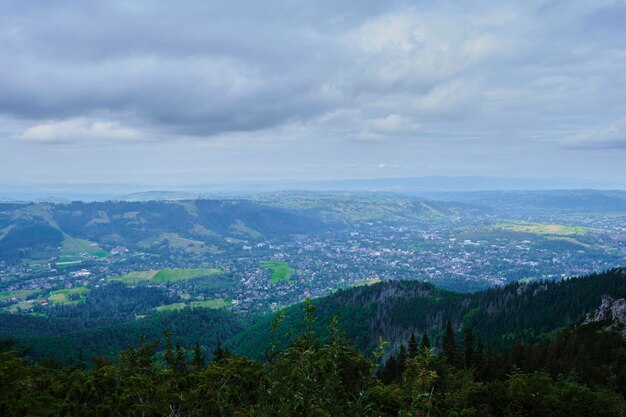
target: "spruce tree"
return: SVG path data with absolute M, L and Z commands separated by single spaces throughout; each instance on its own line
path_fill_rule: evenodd
M 399 376 L 401 376 L 404 370 L 405 364 L 407 357 L 407 350 L 404 344 L 402 344 L 399 351 L 398 356 L 398 364 L 397 362 Z
M 474 355 L 473 362 L 476 368 L 480 371 L 483 367 L 484 349 L 484 345 L 481 337 L 478 337 L 477 346 L 475 352 L 474 350 Z
M 397 378 L 398 364 L 394 355 L 390 355 L 384 365 L 378 373 L 378 376 L 381 381 L 387 384 L 391 383 Z
M 226 353 L 224 349 L 223 349 L 221 345 L 221 341 L 218 340 L 218 343 L 216 348 L 213 352 L 214 356 L 214 360 L 217 361 L 224 359 L 226 357 Z
M 165 353 L 164 354 L 165 361 L 167 365 L 170 369 L 174 369 L 176 365 L 176 360 L 172 347 L 171 339 L 171 335 L 170 331 L 167 330 L 163 332 L 166 339 Z
M 194 357 L 192 363 L 193 367 L 197 370 L 204 368 L 204 357 L 202 352 L 201 347 L 199 342 L 196 342 L 194 348 Z
M 408 352 L 409 358 L 413 358 L 417 356 L 418 352 L 418 346 L 414 332 L 412 332 L 409 339 L 408 348 Z
M 447 360 L 450 365 L 456 365 L 458 353 L 456 344 L 454 334 L 450 320 L 448 320 L 446 324 L 446 328 L 442 343 L 442 351 Z
M 186 350 L 178 343 L 176 343 L 176 346 L 174 358 L 174 365 L 173 370 L 177 373 L 181 374 L 185 372 L 187 367 L 186 356 Z
M 464 326 L 464 364 L 466 368 L 470 368 L 473 364 L 474 355 L 473 336 L 473 332 L 471 326 Z
M 428 349 L 432 348 L 431 347 L 430 341 L 429 338 L 428 333 L 429 332 L 425 331 L 422 337 L 421 346 L 421 351 L 424 352 Z

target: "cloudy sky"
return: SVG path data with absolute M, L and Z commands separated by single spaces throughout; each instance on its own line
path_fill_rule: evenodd
M 626 178 L 626 2 L 609 0 L 491 1 L 270 0 L 152 1 L 0 0 L 0 182 L 74 182 L 197 183 L 229 180 L 365 178 L 434 175 L 474 175 L 528 177 Z

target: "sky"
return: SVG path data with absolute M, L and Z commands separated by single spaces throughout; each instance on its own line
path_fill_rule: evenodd
M 146 1 L 0 0 L 0 183 L 93 182 L 172 184 L 260 180 L 314 180 L 442 175 L 555 178 L 626 179 L 626 2 L 610 0 L 437 1 L 323 0 L 216 0 Z

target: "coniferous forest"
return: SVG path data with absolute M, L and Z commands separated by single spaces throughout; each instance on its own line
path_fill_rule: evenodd
M 45 359 L 33 360 L 24 344 L 5 339 L 0 348 L 0 416 L 56 416 L 60 415 L 121 416 L 623 416 L 626 412 L 626 343 L 619 333 L 622 329 L 609 321 L 585 321 L 581 318 L 532 342 L 496 343 L 497 327 L 490 333 L 466 320 L 460 326 L 448 318 L 436 334 L 424 331 L 419 334 L 412 332 L 406 340 L 385 340 L 381 337 L 375 348 L 363 350 L 345 334 L 337 314 L 327 319 L 320 309 L 325 300 L 301 304 L 298 323 L 287 321 L 287 311 L 275 315 L 267 329 L 267 346 L 259 345 L 258 360 L 231 351 L 219 342 L 213 352 L 207 352 L 200 343 L 180 344 L 167 330 L 158 338 L 141 338 L 113 359 L 96 355 L 86 358 L 79 354 L 70 364 Z M 603 282 L 617 292 L 623 283 L 624 270 L 614 270 L 598 276 L 582 278 L 572 284 L 551 284 L 545 291 L 569 292 Z M 287 327 L 293 336 L 287 344 L 282 343 L 278 336 Z

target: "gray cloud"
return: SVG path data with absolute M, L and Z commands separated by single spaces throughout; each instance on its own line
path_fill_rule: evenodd
M 584 131 L 574 136 L 567 141 L 568 146 L 574 149 L 592 149 L 596 148 L 603 149 L 626 150 L 626 117 L 606 125 L 593 128 Z
M 211 2 L 211 7 L 204 7 L 204 2 L 156 2 L 129 8 L 115 2 L 55 5 L 41 2 L 39 8 L 13 3 L 11 16 L 3 13 L 1 53 L 5 58 L 0 66 L 0 112 L 33 119 L 80 117 L 103 113 L 135 123 L 160 124 L 177 132 L 205 135 L 234 130 L 253 130 L 278 124 L 287 120 L 310 117 L 336 105 L 336 98 L 327 96 L 323 88 L 329 79 L 326 69 L 335 67 L 333 49 L 319 53 L 332 39 L 286 20 L 286 14 L 276 16 L 252 2 L 240 6 L 243 11 L 250 6 L 257 9 L 238 14 L 230 2 Z
M 506 152 L 529 153 L 540 150 L 553 156 L 545 160 L 545 173 L 581 160 L 582 154 L 573 155 L 573 147 L 601 153 L 608 143 L 622 143 L 620 138 L 598 139 L 626 115 L 626 35 L 623 22 L 626 11 L 625 1 L 597 0 L 425 2 L 356 0 L 348 1 L 191 1 L 14 1 L 0 0 L 0 116 L 5 122 L 0 139 L 4 152 L 23 152 L 45 143 L 79 148 L 101 143 L 104 158 L 149 140 L 165 144 L 172 156 L 185 154 L 194 141 L 210 142 L 231 165 L 246 164 L 247 171 L 254 168 L 243 148 L 258 157 L 287 151 L 286 159 L 297 160 L 298 149 L 307 149 L 309 166 L 323 166 L 340 176 L 344 166 L 377 167 L 382 159 L 367 155 L 385 146 L 384 164 L 401 167 L 404 174 L 429 174 L 429 163 L 408 163 L 411 159 L 443 156 L 471 174 L 491 163 L 492 172 L 509 169 Z M 490 148 L 469 161 L 478 147 Z M 188 157 L 184 164 L 200 166 L 201 162 Z M 338 159 L 327 158 L 330 146 Z M 553 158 L 567 148 L 562 160 Z M 532 169 L 543 166 L 537 160 Z

